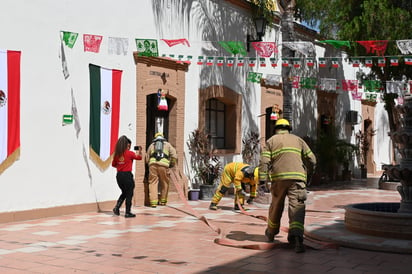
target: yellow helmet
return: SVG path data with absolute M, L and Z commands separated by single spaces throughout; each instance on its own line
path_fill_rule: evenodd
M 159 137 L 164 137 L 163 133 L 159 132 L 155 134 L 154 137 L 155 139 Z
M 282 118 L 282 119 L 277 120 L 275 125 L 275 129 L 286 129 L 291 130 L 291 127 L 288 121 L 288 120 Z

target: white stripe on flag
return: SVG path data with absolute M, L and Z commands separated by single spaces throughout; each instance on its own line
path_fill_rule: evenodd
M 103 68 L 100 68 L 101 84 L 101 102 L 100 107 L 101 105 L 100 121 L 100 155 L 101 160 L 106 161 L 110 156 L 110 151 L 111 129 L 112 104 L 112 70 Z M 107 100 L 110 104 L 110 113 L 103 112 L 102 108 Z
M 7 101 L 4 107 L 0 107 L 0 163 L 4 161 L 7 157 L 8 149 L 8 107 Z M 5 94 L 7 100 L 8 98 L 7 66 L 7 52 L 3 51 L 0 51 L 0 88 Z

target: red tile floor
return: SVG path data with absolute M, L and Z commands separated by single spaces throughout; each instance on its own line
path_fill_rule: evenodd
M 411 273 L 412 265 L 412 241 L 399 240 L 370 237 L 347 232 L 343 227 L 344 205 L 362 202 L 399 202 L 400 196 L 396 191 L 384 190 L 368 187 L 365 182 L 360 181 L 323 188 L 310 188 L 307 204 L 306 227 L 306 234 L 311 237 L 329 241 L 336 239 L 335 245 L 319 245 L 305 238 L 306 252 L 297 254 L 287 245 L 286 232 L 282 231 L 275 239 L 277 244 L 272 249 L 260 250 L 250 248 L 256 246 L 267 246 L 264 235 L 265 225 L 264 221 L 233 210 L 233 197 L 224 197 L 220 204 L 221 209 L 217 211 L 208 210 L 209 201 L 204 200 L 175 203 L 154 209 L 146 207 L 133 207 L 137 218 L 126 219 L 122 216 L 115 216 L 110 212 L 93 212 L 20 222 L 0 224 L 0 273 L 213 273 L 391 273 Z M 268 205 L 255 203 L 247 213 L 257 216 L 266 216 Z M 244 248 L 222 245 L 214 242 L 221 236 L 235 245 L 249 248 Z M 358 244 L 363 241 L 362 249 L 351 247 L 351 243 Z M 287 226 L 287 210 L 282 219 L 282 225 Z M 385 251 L 373 251 L 382 247 L 388 245 Z M 215 229 L 221 230 L 219 235 Z

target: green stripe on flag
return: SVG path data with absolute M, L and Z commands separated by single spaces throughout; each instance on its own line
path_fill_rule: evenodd
M 101 104 L 100 106 L 101 100 L 101 86 L 100 67 L 89 63 L 90 81 L 90 121 L 89 138 L 90 146 L 98 156 L 100 152 L 100 126 Z

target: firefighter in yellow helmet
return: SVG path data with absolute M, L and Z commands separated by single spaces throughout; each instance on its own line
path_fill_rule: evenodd
M 279 119 L 275 125 L 275 135 L 268 139 L 262 152 L 260 157 L 259 176 L 260 184 L 264 184 L 267 180 L 271 182 L 271 190 L 272 199 L 268 214 L 268 222 L 265 234 L 269 242 L 274 241 L 274 236 L 279 233 L 281 219 L 286 195 L 288 198 L 289 229 L 288 236 L 289 243 L 295 246 L 296 253 L 305 252 L 303 241 L 305 210 L 305 202 L 307 195 L 306 189 L 307 173 L 308 168 L 314 170 L 316 163 L 316 158 L 309 147 L 304 140 L 297 136 L 290 133 L 291 129 L 289 122 L 285 119 Z M 303 163 L 310 163 L 308 167 Z
M 226 165 L 225 166 L 221 176 L 220 182 L 217 188 L 210 204 L 209 209 L 213 210 L 217 210 L 219 208 L 217 206 L 220 201 L 228 190 L 232 183 L 234 184 L 235 192 L 235 200 L 234 209 L 239 210 L 237 202 L 239 201 L 242 206 L 243 206 L 246 193 L 244 188 L 244 184 L 250 184 L 250 195 L 248 201 L 249 204 L 253 203 L 253 199 L 256 197 L 257 193 L 256 188 L 258 180 L 258 168 L 253 167 L 247 164 L 239 162 L 233 162 Z
M 150 206 L 154 208 L 158 205 L 162 205 L 163 206 L 167 204 L 168 193 L 170 180 L 170 172 L 169 168 L 173 167 L 176 163 L 177 159 L 177 154 L 175 148 L 164 138 L 163 133 L 156 133 L 153 140 L 152 144 L 148 147 L 145 159 L 145 161 L 149 168 L 149 176 L 148 180 L 149 186 L 149 194 Z M 160 181 L 160 202 L 158 195 L 158 185 Z

